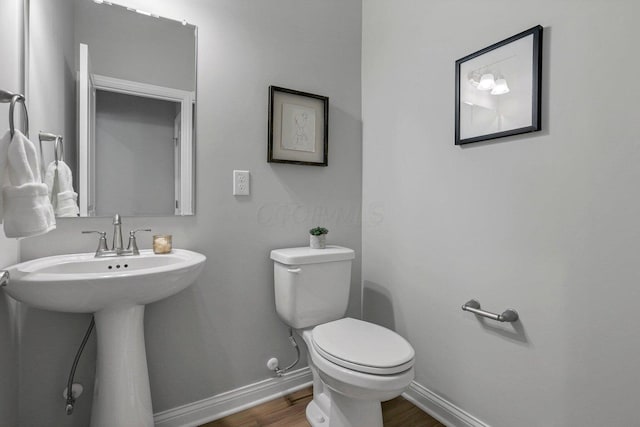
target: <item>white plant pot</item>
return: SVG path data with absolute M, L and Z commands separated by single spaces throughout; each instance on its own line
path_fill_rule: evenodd
M 326 234 L 322 234 L 324 235 L 314 236 L 316 235 L 310 235 L 310 247 L 314 249 L 324 249 L 326 246 Z

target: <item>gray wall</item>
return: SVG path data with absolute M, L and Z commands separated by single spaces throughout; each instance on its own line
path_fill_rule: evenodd
M 637 365 L 640 348 L 636 304 L 639 296 L 640 202 L 637 189 L 640 176 L 638 101 L 640 93 L 638 84 L 615 84 L 639 68 L 637 23 L 640 5 L 636 0 L 542 0 L 535 2 L 492 1 L 479 8 L 477 2 L 368 0 L 363 2 L 363 207 L 382 203 L 378 216 L 363 225 L 364 304 L 366 317 L 397 328 L 417 349 L 417 382 L 494 427 L 638 425 L 640 374 Z M 454 60 L 538 24 L 544 25 L 543 132 L 461 147 L 454 147 Z M 472 314 L 462 312 L 459 307 L 470 298 L 478 298 L 484 308 L 500 312 L 510 306 L 519 311 L 522 321 L 514 327 L 476 319 Z
M 173 215 L 175 210 L 174 120 L 179 111 L 180 103 L 98 90 L 96 97 L 96 216 L 112 216 L 117 212 L 124 216 L 144 214 L 151 215 Z
M 19 306 L 2 291 L 0 291 L 0 427 L 12 427 L 17 425 L 18 413 L 18 396 L 17 392 L 19 377 L 18 372 L 19 350 L 16 323 Z M 23 92 L 23 58 L 22 53 L 23 15 L 22 2 L 18 0 L 5 0 L 0 3 L 0 56 L 3 60 L 0 69 L 0 88 L 13 92 Z M 18 245 L 16 239 L 5 239 L 4 232 L 0 232 L 0 266 L 4 267 L 16 263 L 18 256 Z M 8 118 L 9 104 L 0 104 L 0 131 L 3 136 L 8 128 Z M 21 109 L 17 106 L 16 111 Z
M 199 44 L 197 135 L 197 215 L 193 217 L 124 218 L 125 229 L 148 226 L 158 233 L 172 233 L 175 246 L 199 251 L 209 256 L 206 269 L 196 284 L 176 296 L 149 306 L 146 311 L 146 337 L 154 410 L 161 411 L 271 377 L 265 365 L 271 355 L 286 360 L 292 356 L 285 325 L 278 318 L 274 308 L 272 266 L 268 257 L 270 249 L 308 244 L 308 228 L 324 224 L 330 229 L 329 242 L 350 247 L 360 254 L 361 230 L 361 98 L 360 83 L 361 1 L 272 0 L 266 3 L 247 0 L 130 1 L 127 5 L 186 20 L 198 26 Z M 31 338 L 22 345 L 22 397 L 30 412 L 24 411 L 22 425 L 53 426 L 72 425 L 62 411 L 63 400 L 60 396 L 75 351 L 89 320 L 87 316 L 57 314 L 29 309 L 26 315 L 23 336 Z M 268 164 L 266 158 L 268 88 L 271 84 L 330 96 L 329 167 Z M 56 253 L 94 251 L 96 238 L 79 234 L 84 229 L 112 230 L 109 219 L 80 219 L 59 219 L 57 231 L 21 242 L 21 256 L 25 260 Z M 232 169 L 251 170 L 252 196 L 232 197 Z M 360 316 L 360 255 L 353 266 L 349 315 Z M 92 343 L 79 371 L 80 381 L 90 390 L 92 383 L 94 348 Z M 90 393 L 78 400 L 78 408 L 90 407 Z M 86 413 L 79 412 L 74 425 L 86 424 Z M 150 238 L 140 237 L 140 247 L 150 248 Z
M 75 44 L 83 43 L 88 45 L 92 72 L 101 75 L 139 82 L 189 91 L 195 91 L 195 55 L 194 44 L 195 36 L 193 26 L 184 26 L 176 21 L 151 17 L 129 11 L 122 7 L 109 6 L 84 0 L 63 0 L 70 4 L 75 3 Z M 146 11 L 152 11 L 153 5 L 145 5 Z
M 19 422 L 11 425 L 24 427 L 39 426 L 63 426 L 85 427 L 89 418 L 95 355 L 95 342 L 93 338 L 79 366 L 76 381 L 87 386 L 73 417 L 64 416 L 65 401 L 62 394 L 72 362 L 90 318 L 82 315 L 72 316 L 33 309 L 22 304 L 13 319 L 19 331 L 20 362 L 19 401 Z M 64 135 L 65 157 L 71 166 L 75 163 L 76 120 L 75 57 L 73 23 L 74 17 L 73 2 L 66 0 L 30 0 L 29 26 L 30 30 L 28 91 L 31 138 L 37 145 L 37 132 L 44 131 Z M 45 164 L 53 159 L 52 143 L 44 143 Z M 33 241 L 23 240 L 21 245 L 40 245 L 45 238 L 35 237 Z M 69 317 L 77 320 L 70 322 Z M 41 248 L 46 253 L 49 249 Z
M 77 50 L 74 46 L 74 15 L 73 2 L 69 0 L 29 0 L 30 9 L 29 18 L 30 35 L 28 92 L 30 125 L 32 141 L 38 145 L 38 132 L 43 131 L 63 136 L 65 161 L 75 170 L 77 137 L 76 120 L 76 78 L 75 57 Z M 54 142 L 43 142 L 44 166 L 54 160 Z

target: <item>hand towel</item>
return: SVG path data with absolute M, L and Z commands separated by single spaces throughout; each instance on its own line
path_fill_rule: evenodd
M 75 217 L 79 215 L 79 209 L 77 203 L 77 193 L 74 191 L 72 181 L 72 171 L 64 161 L 60 160 L 57 164 L 54 160 L 48 165 L 45 176 L 45 182 L 49 190 L 49 197 L 57 217 Z
M 58 187 L 57 167 L 54 161 L 49 163 L 45 172 L 45 177 L 44 182 L 48 188 L 48 194 L 49 198 L 54 206 L 54 212 L 55 210 L 55 199 L 52 195 L 58 192 L 56 187 L 54 190 L 54 186 Z
M 46 185 L 41 183 L 28 183 L 18 186 L 6 186 L 3 188 L 4 210 L 4 229 L 6 237 L 15 238 L 29 237 L 43 234 L 55 229 L 56 224 L 53 210 L 48 197 L 48 193 Z
M 19 186 L 28 183 L 41 183 L 41 181 L 35 145 L 27 138 L 20 131 L 16 130 L 8 148 L 8 165 L 9 179 L 12 186 Z
M 41 181 L 38 160 L 34 144 L 17 129 L 8 146 L 6 157 L 6 167 L 8 174 L 8 178 L 3 189 L 3 215 L 5 235 L 9 237 L 21 238 L 34 236 L 46 233 L 54 229 L 56 225 L 53 208 L 48 197 L 48 187 Z
M 0 186 L 4 183 L 8 183 L 8 173 L 6 169 L 8 148 L 11 141 L 10 131 L 8 129 L 7 131 L 0 140 Z M 0 198 L 0 220 L 4 217 L 3 212 L 3 201 L 1 196 Z
M 77 193 L 72 191 L 65 191 L 57 193 L 57 203 L 55 211 L 56 216 L 61 217 L 75 217 L 79 216 L 79 209 L 77 203 Z

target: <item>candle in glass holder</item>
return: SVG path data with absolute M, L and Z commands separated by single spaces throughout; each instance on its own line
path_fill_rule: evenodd
M 156 254 L 163 254 L 170 253 L 172 249 L 172 235 L 153 235 L 153 252 Z

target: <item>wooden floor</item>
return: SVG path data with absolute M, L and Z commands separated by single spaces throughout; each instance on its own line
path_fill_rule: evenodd
M 312 400 L 312 388 L 307 388 L 286 396 L 263 404 L 224 418 L 206 424 L 200 427 L 309 427 L 305 414 L 306 405 Z M 390 401 L 382 403 L 384 427 L 446 427 L 403 398 L 399 397 Z

